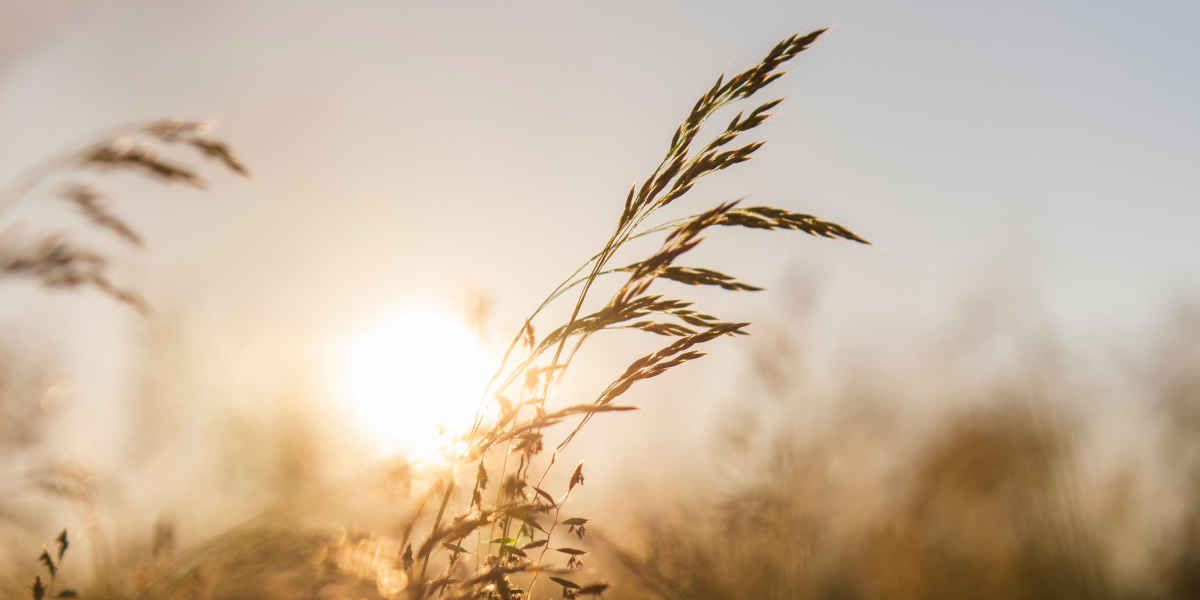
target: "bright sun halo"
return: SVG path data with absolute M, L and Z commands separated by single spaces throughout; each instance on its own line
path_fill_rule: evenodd
M 336 391 L 342 406 L 375 450 L 382 455 L 402 454 L 415 462 L 434 462 L 443 455 L 447 439 L 438 432 L 461 432 L 470 427 L 484 386 L 496 362 L 476 335 L 460 320 L 436 308 L 408 307 L 396 311 L 365 331 L 351 337 L 339 348 Z

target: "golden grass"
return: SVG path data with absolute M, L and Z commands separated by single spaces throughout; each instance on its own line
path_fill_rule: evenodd
M 800 231 L 811 235 L 867 243 L 865 239 L 836 223 L 770 206 L 740 207 L 738 201 L 724 202 L 681 219 L 655 222 L 662 209 L 683 199 L 703 178 L 751 159 L 765 142 L 740 140 L 768 120 L 782 99 L 769 100 L 737 114 L 711 140 L 699 142 L 702 127 L 723 110 L 751 99 L 784 75 L 780 68 L 816 42 L 824 29 L 780 41 L 757 63 L 727 79 L 722 75 L 699 99 L 674 130 L 665 156 L 642 182 L 631 187 L 621 206 L 614 230 L 601 249 L 552 290 L 520 326 L 486 390 L 473 428 L 461 438 L 461 464 L 476 474 L 468 487 L 447 476 L 420 501 L 398 538 L 328 539 L 319 535 L 301 545 L 327 551 L 281 562 L 310 565 L 293 575 L 306 580 L 298 589 L 311 589 L 315 581 L 345 579 L 347 569 L 356 577 L 376 578 L 379 594 L 426 598 L 494 598 L 505 600 L 533 597 L 544 577 L 564 599 L 601 594 L 610 586 L 602 581 L 577 581 L 588 552 L 568 544 L 587 535 L 590 518 L 564 515 L 563 508 L 585 480 L 583 464 L 574 465 L 565 487 L 553 494 L 546 486 L 560 453 L 595 415 L 636 410 L 616 402 L 634 386 L 705 356 L 700 348 L 716 340 L 745 334 L 749 323 L 722 319 L 694 308 L 690 301 L 648 291 L 658 282 L 714 287 L 736 292 L 761 290 L 715 268 L 676 264 L 700 244 L 713 226 Z M 155 145 L 183 145 L 243 176 L 247 170 L 223 143 L 204 137 L 202 123 L 165 120 L 123 129 L 97 143 L 49 162 L 13 191 L 17 198 L 49 173 L 91 168 L 132 170 L 162 182 L 204 187 L 205 182 L 193 167 L 162 158 Z M 628 329 L 677 338 L 660 349 L 635 359 L 589 402 L 565 405 L 555 399 L 556 387 L 582 347 L 597 332 Z M 55 287 L 93 286 L 142 311 L 148 309 L 144 298 L 109 281 L 103 257 L 56 238 L 46 240 L 34 252 L 6 258 L 3 270 Z M 231 597 L 246 593 L 229 584 L 267 577 L 260 571 L 225 557 L 214 579 L 201 566 L 181 564 L 164 572 L 144 571 L 150 579 L 134 588 L 138 597 Z M 139 246 L 142 236 L 100 202 L 100 192 L 75 183 L 63 192 L 92 224 Z M 615 262 L 631 240 L 663 233 L 661 245 L 646 257 Z M 567 321 L 550 326 L 538 320 L 545 308 L 568 293 L 577 294 Z M 609 298 L 595 299 L 593 283 L 613 274 L 627 278 Z M 544 442 L 558 424 L 566 432 L 551 449 Z M 246 539 L 275 540 L 280 534 L 254 530 Z M 32 590 L 37 600 L 49 590 L 37 579 Z M 240 556 L 231 548 L 208 550 L 220 557 Z M 236 543 L 245 533 L 232 532 L 219 543 Z M 364 563 L 357 553 L 365 547 L 375 556 Z M 53 581 L 57 564 L 49 558 L 44 562 Z M 272 542 L 265 547 L 289 555 L 300 549 L 285 550 Z M 100 587 L 111 593 L 126 588 L 111 583 Z
M 223 142 L 205 137 L 206 122 L 165 119 L 148 123 L 125 126 L 80 149 L 64 153 L 30 169 L 12 186 L 0 193 L 0 209 L 6 209 L 25 199 L 31 190 L 52 177 L 68 178 L 59 195 L 75 205 L 91 223 L 137 246 L 143 246 L 142 237 L 120 217 L 105 206 L 100 192 L 84 184 L 70 181 L 71 174 L 90 169 L 137 171 L 163 183 L 181 182 L 197 187 L 205 188 L 205 181 L 195 167 L 163 158 L 157 145 L 183 145 L 199 151 L 202 156 L 218 162 L 239 175 L 248 176 L 249 172 Z M 30 247 L 14 247 L 0 257 L 0 271 L 10 275 L 30 277 L 50 288 L 73 288 L 91 286 L 142 312 L 150 310 L 147 301 L 135 291 L 116 285 L 107 274 L 107 258 L 58 235 L 45 235 Z
M 702 178 L 748 160 L 764 143 L 758 140 L 730 148 L 739 138 L 764 123 L 781 100 L 772 100 L 735 116 L 722 131 L 703 145 L 696 142 L 703 125 L 725 107 L 749 99 L 783 75 L 779 68 L 811 45 L 825 30 L 791 36 L 775 45 L 760 62 L 726 80 L 722 75 L 697 101 L 673 133 L 665 156 L 640 185 L 630 187 L 613 232 L 600 250 L 548 294 L 515 334 L 484 395 L 483 403 L 495 403 L 497 418 L 487 423 L 480 416 L 463 440 L 465 465 L 474 464 L 476 476 L 463 506 L 454 510 L 455 482 L 445 480 L 428 536 L 414 547 L 420 566 L 410 572 L 410 597 L 495 598 L 506 600 L 533 596 L 541 576 L 550 575 L 564 598 L 602 594 L 609 586 L 602 582 L 577 582 L 573 575 L 583 565 L 585 550 L 563 545 L 559 527 L 566 524 L 568 535 L 584 536 L 586 517 L 562 521 L 562 511 L 576 487 L 584 482 L 582 465 L 576 465 L 565 490 L 555 494 L 544 488 L 560 453 L 595 415 L 636 409 L 615 403 L 630 387 L 705 356 L 698 347 L 724 337 L 744 334 L 749 323 L 723 320 L 691 308 L 692 302 L 647 292 L 658 281 L 714 286 L 731 291 L 761 290 L 713 268 L 677 265 L 677 261 L 699 245 L 709 227 L 720 225 L 769 230 L 778 228 L 867 243 L 842 225 L 772 207 L 738 208 L 738 201 L 722 203 L 682 219 L 661 223 L 649 222 L 665 207 L 682 199 Z M 569 369 L 579 350 L 595 333 L 615 329 L 632 329 L 679 338 L 659 350 L 635 359 L 588 403 L 556 408 L 555 385 Z M 538 338 L 535 321 L 548 305 L 576 287 L 580 287 L 569 318 Z M 648 256 L 619 268 L 608 267 L 632 239 L 665 232 L 660 248 Z M 601 276 L 628 273 L 627 279 L 611 297 L 589 310 L 593 285 Z M 572 426 L 551 451 L 543 440 L 559 424 Z M 498 475 L 491 477 L 486 467 L 490 452 L 502 456 Z M 472 537 L 476 548 L 473 568 L 467 570 L 462 563 Z M 562 556 L 551 560 L 546 554 L 552 549 Z

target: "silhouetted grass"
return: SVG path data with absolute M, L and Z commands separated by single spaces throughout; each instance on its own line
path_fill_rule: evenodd
M 760 62 L 709 87 L 674 130 L 662 161 L 618 203 L 613 231 L 597 252 L 557 285 L 520 325 L 482 398 L 473 428 L 456 440 L 452 471 L 422 487 L 405 464 L 363 465 L 355 475 L 331 482 L 308 472 L 321 453 L 312 424 L 301 416 L 219 439 L 229 470 L 270 462 L 261 473 L 277 496 L 265 513 L 197 544 L 179 545 L 173 521 L 161 518 L 140 544 L 120 544 L 97 561 L 93 580 L 65 588 L 67 534 L 23 569 L 21 584 L 6 582 L 0 592 L 39 599 L 78 589 L 80 597 L 98 600 L 180 598 L 575 598 L 583 596 L 700 599 L 747 598 L 1191 598 L 1200 594 L 1200 485 L 1186 486 L 1176 529 L 1154 546 L 1149 566 L 1131 571 L 1116 566 L 1121 549 L 1098 514 L 1097 499 L 1083 496 L 1075 425 L 1036 403 L 1018 402 L 988 381 L 972 392 L 991 399 L 974 408 L 954 410 L 916 439 L 895 418 L 906 406 L 858 405 L 855 398 L 836 398 L 849 416 L 814 434 L 781 425 L 768 433 L 753 429 L 754 419 L 731 420 L 724 439 L 711 439 L 710 478 L 695 489 L 675 490 L 686 501 L 656 502 L 617 490 L 614 503 L 584 515 L 569 501 L 589 480 L 583 464 L 561 464 L 560 453 L 596 415 L 637 410 L 619 401 L 629 389 L 703 357 L 702 346 L 747 333 L 748 322 L 711 315 L 680 296 L 680 285 L 746 292 L 762 289 L 713 267 L 681 264 L 715 227 L 792 231 L 866 244 L 866 240 L 839 224 L 782 208 L 723 202 L 677 219 L 663 219 L 661 209 L 681 203 L 701 179 L 752 158 L 763 142 L 741 140 L 768 119 L 780 99 L 748 105 L 706 141 L 699 135 L 721 110 L 751 99 L 782 75 L 780 68 L 821 37 L 822 30 L 780 41 Z M 153 145 L 183 145 L 243 176 L 247 170 L 223 144 L 203 136 L 197 122 L 162 121 L 132 128 L 36 169 L 9 193 L 16 200 L 50 174 L 89 168 L 128 169 L 159 181 L 203 186 L 196 169 L 160 158 Z M 1197 372 L 1193 336 L 1182 335 L 1161 352 L 1161 389 L 1151 391 L 1171 417 L 1164 452 L 1192 482 L 1197 481 Z M 4 270 L 52 286 L 93 286 L 144 312 L 146 301 L 108 279 L 104 257 L 55 237 L 4 256 Z M 583 345 L 614 329 L 669 338 L 660 349 L 638 357 L 584 402 L 561 400 L 555 390 Z M 89 187 L 68 184 L 61 193 L 93 225 L 137 246 L 143 239 Z M 87 512 L 97 501 L 88 473 L 57 464 L 30 477 L 44 492 L 78 502 Z M 805 382 L 788 380 L 789 364 L 753 375 L 784 401 Z M 605 521 L 641 502 L 638 530 L 618 535 Z M 649 255 L 626 257 L 636 239 L 658 235 L 662 241 Z M 565 322 L 547 322 L 545 308 L 565 297 L 570 310 Z M 98 519 L 88 518 L 94 530 L 70 534 L 100 544 Z M 369 524 L 359 531 L 336 527 L 351 517 Z M 743 451 L 751 437 L 766 449 L 757 455 Z M 743 409 L 762 419 L 763 405 L 746 401 Z M 600 280 L 612 281 L 612 293 L 600 297 Z
M 1087 470 L 1088 428 L 1104 415 L 1075 412 L 1112 401 L 1061 395 L 1070 372 L 1054 372 L 1047 382 L 1034 383 L 1039 351 L 1029 342 L 1021 381 L 975 374 L 965 388 L 934 393 L 935 420 L 919 427 L 906 420 L 905 383 L 921 391 L 925 377 L 954 377 L 955 364 L 931 362 L 914 372 L 871 383 L 882 397 L 867 401 L 850 385 L 833 397 L 836 416 L 827 427 L 813 430 L 799 417 L 768 417 L 775 428 L 754 427 L 755 419 L 732 419 L 723 439 L 717 439 L 708 472 L 728 474 L 643 515 L 631 530 L 599 534 L 597 551 L 610 569 L 624 573 L 613 581 L 616 598 L 815 598 L 819 599 L 1034 598 L 1183 599 L 1196 595 L 1200 491 L 1197 480 L 1197 422 L 1188 418 L 1200 401 L 1196 384 L 1200 355 L 1189 348 L 1199 329 L 1192 310 L 1168 320 L 1163 342 L 1139 365 L 1097 383 L 1133 376 L 1138 383 L 1136 400 L 1165 427 L 1157 452 L 1143 459 L 1122 456 L 1101 470 Z M 784 399 L 822 401 L 800 385 L 800 356 L 768 357 L 797 367 L 790 372 L 761 362 L 749 377 L 770 379 Z M 770 411 L 769 406 L 739 404 L 735 411 Z M 1138 426 L 1143 435 L 1156 435 L 1152 426 Z

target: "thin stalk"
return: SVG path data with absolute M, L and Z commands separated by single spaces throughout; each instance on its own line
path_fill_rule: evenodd
M 446 483 L 446 490 L 444 494 L 434 522 L 431 535 L 437 535 L 445 510 L 453 491 L 454 487 L 452 479 L 447 478 Z M 434 553 L 434 549 L 430 549 L 424 559 L 418 580 L 421 584 L 421 597 L 424 598 L 428 589 L 426 586 L 426 574 L 429 563 Z
M 505 453 L 500 472 L 495 497 L 494 506 L 500 506 L 504 487 L 504 478 L 506 474 L 507 465 L 512 445 L 512 440 L 509 440 L 506 446 Z M 496 522 L 493 520 L 489 528 L 488 554 L 491 554 L 491 540 L 495 539 Z
M 498 367 L 485 386 L 476 413 L 470 433 L 474 434 L 482 423 L 482 411 L 488 396 L 500 375 L 503 374 L 513 351 L 520 341 L 527 326 L 550 304 L 568 291 L 587 281 L 589 277 L 578 277 L 579 273 L 602 256 L 603 250 L 593 255 L 566 278 L 545 298 L 541 302 L 537 308 L 528 315 L 508 345 L 501 359 Z M 629 241 L 653 234 L 668 230 L 696 216 L 695 215 L 674 219 L 628 236 L 619 243 L 618 247 Z M 530 357 L 511 373 L 496 390 L 501 392 L 508 387 L 519 373 L 531 364 L 537 357 Z M 600 271 L 597 276 L 618 272 L 619 268 Z
M 581 272 L 602 256 L 603 250 L 592 256 L 555 287 L 553 291 L 528 315 L 507 347 L 498 368 L 489 380 L 484 389 L 471 432 L 475 434 L 480 424 L 480 418 L 483 404 L 486 400 L 488 393 L 506 367 L 512 352 L 520 341 L 526 328 L 541 311 L 567 291 L 586 281 L 588 277 L 577 277 Z M 663 223 L 654 227 L 629 236 L 622 243 L 666 230 L 692 217 L 685 217 Z M 602 271 L 599 275 L 609 274 L 617 270 Z M 501 386 L 500 390 L 507 386 Z
M 559 522 L 562 507 L 568 500 L 573 490 L 569 487 L 567 492 L 564 496 L 562 500 L 558 502 L 555 510 L 554 517 L 546 535 L 547 543 L 542 547 L 535 565 L 541 565 L 545 554 L 550 548 L 550 543 L 551 537 Z M 540 575 L 540 570 L 535 570 L 528 589 L 528 598 L 534 598 L 533 591 Z
M 6 189 L 0 189 L 0 212 L 8 209 L 43 180 L 55 172 L 76 163 L 78 159 L 112 142 L 121 135 L 133 135 L 146 129 L 154 122 L 130 122 L 103 130 L 93 138 L 100 141 L 73 147 L 25 169 L 18 176 Z

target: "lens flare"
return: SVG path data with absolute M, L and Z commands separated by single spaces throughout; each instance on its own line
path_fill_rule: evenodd
M 470 427 L 483 388 L 496 361 L 464 322 L 437 308 L 408 307 L 396 311 L 371 327 L 349 338 L 339 347 L 335 390 L 342 407 L 379 455 L 401 454 L 414 462 L 434 462 L 442 458 L 453 435 Z

